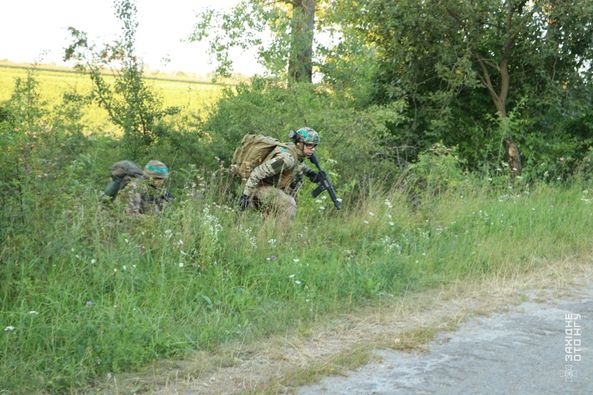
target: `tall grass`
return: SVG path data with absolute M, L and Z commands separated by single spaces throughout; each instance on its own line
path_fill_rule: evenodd
M 26 213 L 25 221 L 7 224 L 0 250 L 0 392 L 25 393 L 46 391 L 59 393 L 75 389 L 107 374 L 136 369 L 158 358 L 173 357 L 195 350 L 208 350 L 233 339 L 248 341 L 290 329 L 304 328 L 325 315 L 348 310 L 377 299 L 444 284 L 467 276 L 522 273 L 545 261 L 590 253 L 593 218 L 587 192 L 578 186 L 560 187 L 541 185 L 522 191 L 487 188 L 475 180 L 436 196 L 422 196 L 419 204 L 410 205 L 407 193 L 368 188 L 360 202 L 346 202 L 344 210 L 334 212 L 328 199 L 314 199 L 302 193 L 297 221 L 287 230 L 254 212 L 238 213 L 233 195 L 236 186 L 223 175 L 212 178 L 188 169 L 177 173 L 176 201 L 161 216 L 124 217 L 121 205 L 105 206 L 100 200 L 94 180 L 78 180 L 76 185 L 64 186 L 64 195 L 46 196 L 42 187 L 38 188 L 38 207 Z M 16 208 L 7 203 L 5 210 Z

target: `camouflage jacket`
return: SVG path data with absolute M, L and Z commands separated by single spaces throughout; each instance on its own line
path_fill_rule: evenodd
M 162 211 L 170 200 L 172 200 L 170 193 L 163 188 L 158 189 L 151 184 L 149 179 L 143 178 L 132 180 L 120 193 L 119 199 L 121 204 L 125 205 L 125 212 L 130 215 L 147 214 Z
M 268 160 L 254 168 L 246 182 L 243 193 L 251 197 L 257 187 L 263 185 L 271 185 L 281 189 L 285 192 L 292 195 L 296 194 L 303 182 L 303 177 L 316 173 L 303 163 L 304 157 L 303 153 L 299 150 L 292 143 L 288 143 L 289 148 L 280 147 L 276 147 Z

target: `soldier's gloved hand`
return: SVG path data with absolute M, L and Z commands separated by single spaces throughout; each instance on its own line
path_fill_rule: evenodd
M 240 198 L 240 211 L 245 211 L 249 205 L 250 201 L 251 200 L 249 196 L 245 194 L 242 194 Z

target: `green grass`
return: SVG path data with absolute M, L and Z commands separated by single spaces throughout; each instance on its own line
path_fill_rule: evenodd
M 108 373 L 135 370 L 159 358 L 175 357 L 194 350 L 210 350 L 230 340 L 250 341 L 290 329 L 303 329 L 330 313 L 349 310 L 373 300 L 436 286 L 470 276 L 501 275 L 526 272 L 539 262 L 590 254 L 593 214 L 580 187 L 537 186 L 526 192 L 501 193 L 475 186 L 462 193 L 453 192 L 426 201 L 414 211 L 405 203 L 406 197 L 398 193 L 376 192 L 355 207 L 347 206 L 340 213 L 332 209 L 327 199 L 318 204 L 303 193 L 298 218 L 291 231 L 281 231 L 255 213 L 238 214 L 228 193 L 214 192 L 233 189 L 220 180 L 207 187 L 201 199 L 190 198 L 191 184 L 201 174 L 187 172 L 184 177 L 186 187 L 175 190 L 177 201 L 163 216 L 126 218 L 119 209 L 101 206 L 92 180 L 78 180 L 78 186 L 65 184 L 52 190 L 51 181 L 35 187 L 37 209 L 19 213 L 17 205 L 5 204 L 5 214 L 27 217 L 2 231 L 6 237 L 0 249 L 0 326 L 16 328 L 0 333 L 0 390 L 17 393 L 70 391 Z
M 162 97 L 165 106 L 181 106 L 183 114 L 197 114 L 202 117 L 206 116 L 208 108 L 214 104 L 220 96 L 223 85 L 194 80 L 157 77 L 159 78 L 147 78 L 148 84 L 158 94 Z M 35 71 L 35 79 L 39 82 L 41 98 L 51 105 L 61 102 L 64 93 L 72 91 L 82 94 L 88 94 L 91 90 L 91 81 L 88 75 L 65 69 L 40 68 Z M 95 104 L 91 104 L 84 110 L 82 123 L 87 126 L 88 131 L 115 134 L 119 131 L 109 120 L 106 111 Z M 0 102 L 8 100 L 14 89 L 14 82 L 16 78 L 26 78 L 28 68 L 0 63 Z M 105 76 L 108 82 L 112 81 L 111 76 Z

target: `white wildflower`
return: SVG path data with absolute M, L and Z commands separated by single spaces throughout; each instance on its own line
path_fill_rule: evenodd
M 183 262 L 179 262 L 179 264 L 178 264 L 180 268 L 183 268 L 184 267 L 184 263 Z
M 39 313 L 39 312 L 32 310 L 33 311 L 29 311 L 28 314 L 31 315 L 38 315 Z
M 7 332 L 11 332 L 15 330 L 16 328 L 13 326 L 8 326 L 4 328 L 4 331 Z
M 295 258 L 294 257 L 293 262 L 297 263 L 301 260 L 299 258 Z

